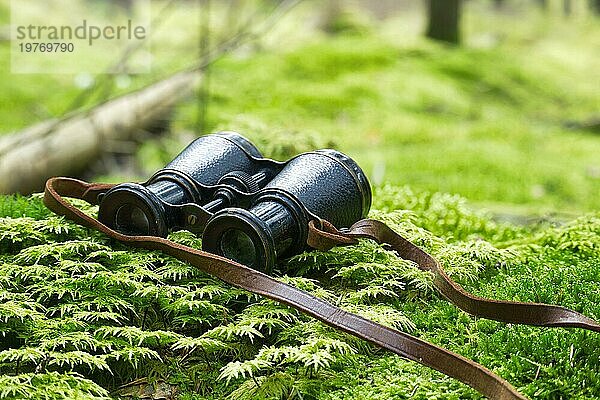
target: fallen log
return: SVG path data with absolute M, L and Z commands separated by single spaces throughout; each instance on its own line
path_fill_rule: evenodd
M 49 120 L 12 135 L 0 138 L 0 193 L 18 193 L 27 194 L 42 190 L 44 182 L 51 176 L 64 175 L 75 175 L 81 172 L 89 165 L 90 161 L 98 158 L 106 148 L 110 148 L 112 143 L 133 140 L 147 126 L 162 118 L 181 100 L 190 94 L 200 79 L 201 73 L 195 70 L 178 73 L 140 90 L 115 98 L 88 111 L 58 120 Z

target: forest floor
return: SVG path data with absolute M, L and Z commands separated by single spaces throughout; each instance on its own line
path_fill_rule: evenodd
M 380 22 L 352 20 L 341 34 L 310 33 L 298 41 L 280 34 L 276 47 L 272 36 L 260 47 L 221 60 L 210 69 L 207 130 L 238 130 L 255 142 L 265 155 L 281 159 L 317 147 L 329 146 L 341 149 L 363 166 L 375 188 L 371 216 L 385 221 L 439 259 L 447 271 L 469 291 L 485 297 L 560 304 L 600 320 L 600 160 L 600 136 L 592 130 L 574 129 L 575 123 L 599 117 L 600 83 L 597 77 L 600 28 L 594 19 L 564 20 L 529 11 L 520 19 L 510 12 L 496 14 L 472 5 L 464 20 L 465 45 L 458 48 L 434 44 L 419 37 L 422 21 L 411 14 Z M 50 214 L 36 194 L 30 197 L 0 196 L 0 398 L 99 398 L 134 395 L 149 380 L 165 393 L 177 385 L 180 399 L 308 398 L 313 399 L 475 399 L 481 396 L 459 382 L 331 329 L 288 308 L 231 287 L 160 253 L 132 250 Z M 302 255 L 279 264 L 275 276 L 356 312 L 453 350 L 490 368 L 532 399 L 600 398 L 600 348 L 597 335 L 585 331 L 517 326 L 472 317 L 442 299 L 433 289 L 430 276 L 367 240 L 360 245 Z M 3 133 L 62 112 L 79 91 L 67 77 L 18 76 L 1 82 Z M 111 170 L 97 180 L 143 179 L 170 160 L 196 132 L 198 104 L 190 100 L 175 111 L 171 135 L 150 139 L 134 154 L 138 176 L 124 176 Z M 175 233 L 171 239 L 198 247 L 201 240 L 185 233 Z M 32 81 L 49 92 L 42 100 Z M 140 85 L 150 77 L 138 77 L 132 85 Z M 140 385 L 118 388 L 140 378 Z M 0 52 L 9 55 L 6 45 L 0 42 Z

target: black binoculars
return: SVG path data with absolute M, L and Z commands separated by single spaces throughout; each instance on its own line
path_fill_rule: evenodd
M 202 235 L 203 250 L 223 256 L 253 268 L 269 272 L 278 259 L 298 254 L 307 248 L 308 224 L 310 220 L 320 218 L 328 221 L 338 228 L 348 227 L 368 214 L 371 203 L 371 189 L 365 174 L 353 160 L 338 151 L 328 149 L 305 152 L 284 163 L 264 158 L 252 143 L 236 132 L 221 132 L 197 138 L 163 169 L 159 170 L 145 184 L 125 183 L 115 186 L 100 196 L 99 220 L 111 228 L 127 235 L 145 235 L 166 237 L 170 231 L 185 229 Z

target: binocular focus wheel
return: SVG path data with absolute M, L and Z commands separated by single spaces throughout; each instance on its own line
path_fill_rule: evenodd
M 260 188 L 258 184 L 252 176 L 242 171 L 234 171 L 225 175 L 220 179 L 218 183 L 232 186 L 240 190 L 248 193 L 252 193 L 257 192 Z

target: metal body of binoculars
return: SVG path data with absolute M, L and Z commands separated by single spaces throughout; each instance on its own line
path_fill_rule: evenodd
M 143 184 L 128 183 L 118 184 L 100 197 L 99 221 L 120 232 L 130 235 L 166 236 L 169 231 L 185 229 L 202 234 L 203 249 L 257 269 L 269 271 L 278 259 L 298 254 L 306 248 L 309 220 L 317 218 L 325 219 L 339 228 L 348 227 L 368 214 L 371 202 L 371 190 L 365 174 L 353 160 L 338 151 L 327 149 L 303 153 L 284 163 L 265 158 L 247 139 L 234 132 L 222 132 L 200 137 L 193 142 L 165 167 Z

